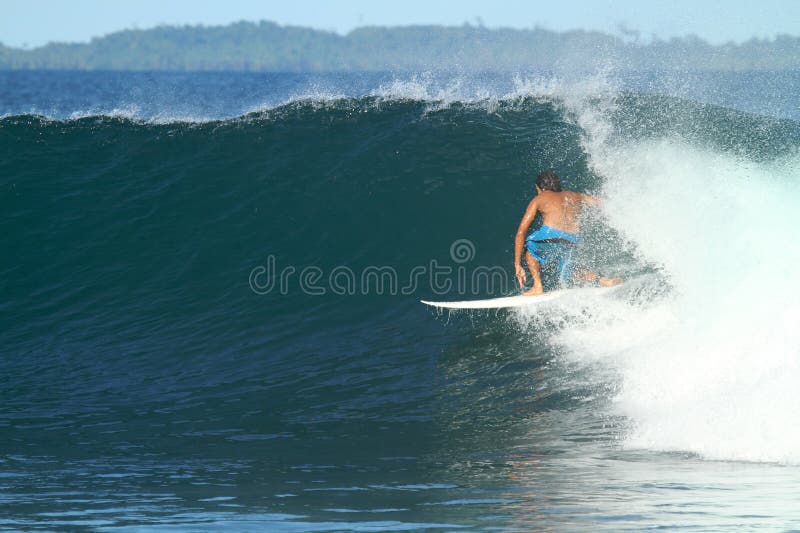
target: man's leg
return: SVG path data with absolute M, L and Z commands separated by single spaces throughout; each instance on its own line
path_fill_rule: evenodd
M 579 273 L 575 276 L 578 281 L 582 283 L 595 283 L 603 287 L 608 287 L 617 285 L 623 282 L 623 279 L 619 277 L 609 278 L 601 276 L 595 272 L 586 270 Z
M 603 287 L 609 287 L 614 286 L 620 284 L 624 281 L 621 277 L 615 277 L 611 278 L 599 276 L 598 280 L 598 284 Z
M 528 296 L 539 295 L 543 293 L 543 288 L 541 278 L 541 270 L 539 262 L 533 257 L 529 251 L 526 251 L 525 255 L 525 259 L 533 280 L 533 284 L 532 288 L 522 294 Z

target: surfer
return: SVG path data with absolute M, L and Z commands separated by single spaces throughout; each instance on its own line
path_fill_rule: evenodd
M 544 293 L 541 277 L 541 266 L 555 261 L 558 278 L 562 287 L 573 281 L 588 283 L 597 283 L 602 286 L 612 286 L 622 282 L 622 278 L 607 278 L 590 271 L 575 272 L 575 247 L 581 242 L 579 220 L 582 209 L 586 206 L 598 206 L 601 200 L 589 195 L 571 191 L 562 191 L 560 179 L 552 170 L 540 173 L 536 181 L 537 194 L 530 203 L 520 223 L 515 240 L 515 271 L 520 287 L 524 290 L 527 279 L 525 270 L 521 263 L 523 248 L 525 248 L 525 260 L 533 280 L 533 286 L 523 295 L 538 295 Z M 524 237 L 538 213 L 542 215 L 542 226 Z

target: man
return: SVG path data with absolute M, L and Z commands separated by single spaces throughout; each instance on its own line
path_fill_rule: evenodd
M 526 248 L 525 259 L 533 280 L 533 286 L 523 295 L 538 295 L 543 293 L 540 267 L 554 260 L 561 287 L 566 286 L 571 282 L 596 282 L 602 286 L 611 286 L 622 282 L 622 278 L 605 278 L 592 271 L 575 272 L 575 247 L 580 243 L 579 228 L 581 211 L 586 206 L 597 206 L 601 201 L 596 197 L 571 191 L 562 191 L 560 179 L 554 172 L 546 171 L 538 176 L 536 182 L 537 194 L 530 203 L 522 219 L 516 234 L 515 243 L 515 267 L 516 277 L 523 291 L 526 283 L 526 274 L 521 262 L 523 247 Z M 542 226 L 524 237 L 539 212 L 542 216 Z

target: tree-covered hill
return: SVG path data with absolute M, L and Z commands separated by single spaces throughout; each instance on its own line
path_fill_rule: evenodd
M 566 68 L 588 70 L 604 65 L 625 70 L 684 69 L 728 71 L 739 70 L 781 70 L 800 69 L 800 37 L 780 36 L 771 40 L 754 39 L 741 44 L 712 45 L 696 37 L 678 38 L 640 43 L 597 32 L 580 31 L 556 32 L 538 28 L 529 30 L 495 29 L 466 25 L 455 27 L 425 26 L 389 27 L 363 27 L 344 35 L 302 27 L 283 26 L 263 21 L 259 23 L 241 22 L 225 26 L 164 26 L 146 30 L 124 30 L 93 39 L 88 43 L 53 43 L 29 50 L 0 46 L 0 69 L 141 70 L 197 71 L 216 70 L 253 71 L 408 71 L 445 69 L 495 71 Z

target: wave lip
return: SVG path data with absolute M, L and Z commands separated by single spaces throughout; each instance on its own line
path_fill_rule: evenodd
M 519 71 L 514 73 L 467 73 L 431 71 L 412 74 L 375 73 L 347 74 L 326 74 L 146 73 L 72 72 L 10 72 L 0 80 L 0 116 L 34 114 L 57 120 L 98 116 L 123 117 L 139 121 L 162 123 L 181 122 L 204 122 L 237 118 L 250 113 L 268 111 L 299 101 L 323 104 L 343 99 L 375 98 L 382 101 L 410 100 L 428 102 L 437 107 L 459 104 L 480 105 L 491 111 L 496 102 L 527 98 L 553 99 L 575 92 L 577 86 L 590 86 L 595 92 L 623 90 L 642 95 L 666 95 L 781 118 L 800 119 L 792 99 L 800 87 L 800 74 L 783 73 L 777 80 L 753 73 L 729 75 L 693 73 L 687 77 L 654 72 L 625 76 L 614 73 L 613 67 L 606 67 L 599 75 L 587 76 L 566 72 Z

